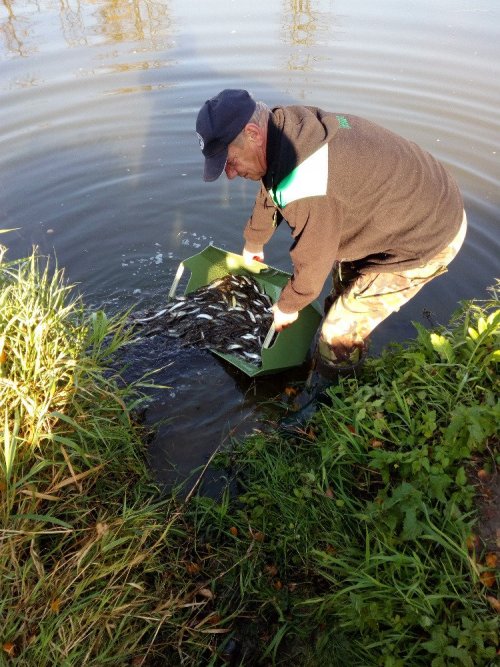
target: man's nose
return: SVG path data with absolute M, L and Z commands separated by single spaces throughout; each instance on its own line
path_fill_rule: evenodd
M 238 175 L 236 170 L 232 165 L 228 164 L 226 164 L 225 168 L 225 172 L 228 179 L 232 180 L 233 179 Z

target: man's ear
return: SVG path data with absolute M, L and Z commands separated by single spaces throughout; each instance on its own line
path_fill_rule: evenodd
M 257 124 L 253 123 L 248 123 L 245 127 L 245 134 L 248 139 L 253 142 L 260 146 L 263 144 L 263 138 L 264 140 L 263 134 L 261 128 Z

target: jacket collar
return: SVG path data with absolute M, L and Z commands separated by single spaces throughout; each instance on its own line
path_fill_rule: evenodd
M 266 154 L 268 169 L 262 180 L 266 189 L 275 188 L 287 174 L 291 170 L 298 164 L 296 149 L 285 131 L 285 108 L 281 107 L 275 107 L 271 112 L 269 117 L 267 139 Z

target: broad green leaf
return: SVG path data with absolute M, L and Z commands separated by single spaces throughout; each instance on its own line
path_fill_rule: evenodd
M 462 486 L 466 484 L 467 480 L 465 470 L 463 466 L 461 466 L 458 470 L 455 479 L 455 483 L 460 486 Z
M 477 340 L 477 339 L 479 335 L 477 331 L 472 327 L 469 327 L 467 332 L 468 332 L 469 337 L 473 340 Z
M 442 360 L 452 364 L 455 360 L 455 356 L 452 345 L 449 340 L 445 337 L 435 333 L 431 333 L 431 339 L 432 345 L 434 349 L 439 355 Z

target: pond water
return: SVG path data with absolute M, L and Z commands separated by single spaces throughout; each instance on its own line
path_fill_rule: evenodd
M 0 0 L 0 228 L 17 230 L 1 237 L 11 258 L 25 256 L 36 245 L 43 254 L 53 255 L 90 306 L 112 313 L 133 306 L 162 308 L 179 262 L 211 244 L 240 253 L 242 228 L 250 212 L 257 186 L 254 182 L 220 180 L 210 184 L 202 182 L 202 160 L 194 130 L 197 111 L 205 100 L 226 87 L 245 88 L 269 104 L 304 103 L 365 116 L 417 142 L 448 165 L 462 188 L 470 227 L 463 250 L 446 275 L 427 286 L 410 304 L 379 327 L 372 342 L 375 352 L 390 340 L 402 340 L 413 334 L 412 320 L 425 323 L 428 310 L 434 321 L 445 322 L 462 298 L 482 298 L 498 274 L 500 90 L 498 75 L 500 6 L 497 0 L 384 0 L 372 4 L 362 0 L 255 0 L 249 4 L 232 0 Z M 156 393 L 147 420 L 161 423 L 151 447 L 151 462 L 159 479 L 168 485 L 206 463 L 216 448 L 259 425 L 261 401 L 278 397 L 290 381 L 303 379 L 304 368 L 254 382 L 209 354 L 185 351 L 152 339 L 138 348 L 134 362 L 136 370 L 167 366 L 156 378 L 171 387 Z M 290 271 L 288 232 L 281 227 L 267 248 L 266 262 Z

